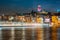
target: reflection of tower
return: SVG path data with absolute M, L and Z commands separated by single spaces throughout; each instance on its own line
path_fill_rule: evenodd
M 37 11 L 40 12 L 41 10 L 41 5 L 38 5 Z

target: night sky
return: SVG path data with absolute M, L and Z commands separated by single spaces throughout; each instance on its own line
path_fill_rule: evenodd
M 29 12 L 33 9 L 34 10 L 36 10 L 38 5 L 41 5 L 42 9 L 45 9 L 47 11 L 57 11 L 55 10 L 60 9 L 60 0 L 0 0 L 0 10 L 4 10 L 2 9 L 6 10 L 18 12 Z

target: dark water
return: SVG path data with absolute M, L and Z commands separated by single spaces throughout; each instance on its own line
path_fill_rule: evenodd
M 51 27 L 44 27 L 42 28 L 14 28 L 12 31 L 12 28 L 4 28 L 6 29 L 2 28 L 0 30 L 0 40 L 52 40 L 52 35 L 51 37 L 52 33 Z M 60 38 L 60 28 L 57 28 L 57 40 L 59 40 Z M 54 33 L 54 32 L 53 31 L 53 33 Z
M 57 39 L 60 40 L 60 28 L 58 28 L 57 31 Z

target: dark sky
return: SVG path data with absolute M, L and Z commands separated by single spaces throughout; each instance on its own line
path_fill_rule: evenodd
M 60 9 L 60 0 L 0 0 L 0 10 L 4 10 L 2 9 L 6 10 L 10 10 L 20 12 L 29 12 L 33 9 L 36 10 L 37 9 L 37 5 L 41 5 L 42 9 L 46 9 L 48 11 L 57 11 L 55 10 Z

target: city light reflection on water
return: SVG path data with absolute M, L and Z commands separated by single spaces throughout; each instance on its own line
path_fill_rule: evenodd
M 40 26 L 16 26 L 16 27 L 11 27 L 11 26 L 7 27 L 6 26 L 5 27 L 4 26 L 3 27 L 0 27 L 0 40 L 53 40 L 54 37 L 52 35 L 54 34 L 55 35 L 56 34 L 57 35 L 57 39 L 59 40 L 59 28 L 57 28 L 57 30 L 52 30 L 52 27 L 49 26 L 49 24 L 46 25 L 40 25 Z M 52 34 L 53 33 L 53 34 Z M 55 33 L 55 34 L 54 34 Z
M 0 28 L 1 30 L 0 31 L 1 35 L 0 33 L 1 37 L 0 38 L 3 38 L 0 40 L 41 40 L 49 39 L 49 37 L 48 38 L 47 36 L 46 34 L 45 36 L 46 33 L 44 32 L 45 31 L 43 30 L 49 31 L 48 29 L 49 28 L 48 26 L 49 25 L 43 25 L 45 26 L 41 25 L 43 26 L 40 25 L 41 26 L 30 26 L 18 27 L 4 27 Z M 44 27 L 48 27 L 48 28 L 47 29 L 47 30 L 46 29 L 46 28 L 43 27 L 46 26 Z M 43 37 L 47 37 L 46 39 Z M 49 35 L 49 33 L 47 33 L 47 34 Z

